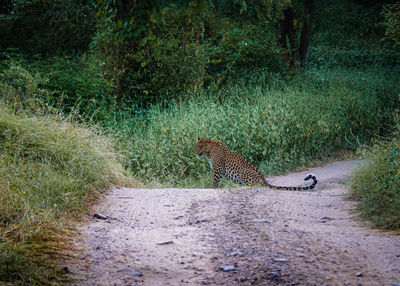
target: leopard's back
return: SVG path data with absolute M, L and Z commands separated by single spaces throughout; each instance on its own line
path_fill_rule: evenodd
M 229 150 L 225 154 L 225 162 L 224 175 L 229 179 L 233 180 L 233 181 L 242 185 L 250 185 L 248 186 L 261 185 L 259 186 L 265 185 L 265 181 L 264 177 L 260 171 L 243 157 Z

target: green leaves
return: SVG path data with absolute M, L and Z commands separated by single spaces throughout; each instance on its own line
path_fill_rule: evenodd
M 101 0 L 98 7 L 101 12 L 99 16 L 99 32 L 94 40 L 95 46 L 107 60 L 107 65 L 117 88 L 116 93 L 120 100 L 144 104 L 158 103 L 166 100 L 183 98 L 189 93 L 198 91 L 201 87 L 211 87 L 225 81 L 229 78 L 236 79 L 241 73 L 262 66 L 280 71 L 279 62 L 280 55 L 275 53 L 276 48 L 272 22 L 267 21 L 262 15 L 266 13 L 270 16 L 280 9 L 280 4 L 257 0 L 240 3 L 226 1 L 215 3 L 202 0 L 186 2 L 134 1 L 123 1 Z M 256 12 L 262 8 L 262 13 Z

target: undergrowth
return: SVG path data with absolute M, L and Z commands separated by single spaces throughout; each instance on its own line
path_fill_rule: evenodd
M 126 166 L 142 181 L 149 184 L 161 184 L 165 186 L 210 186 L 210 182 L 203 179 L 209 175 L 208 164 L 194 155 L 194 146 L 198 137 L 208 137 L 222 141 L 231 149 L 247 158 L 265 173 L 276 173 L 307 165 L 309 161 L 334 153 L 344 148 L 356 149 L 360 144 L 367 142 L 376 134 L 390 132 L 393 110 L 398 106 L 397 79 L 390 71 L 378 70 L 361 71 L 338 68 L 333 70 L 311 70 L 302 75 L 298 75 L 291 79 L 268 75 L 268 81 L 262 81 L 263 75 L 259 75 L 256 84 L 245 82 L 231 83 L 221 90 L 204 92 L 187 101 L 173 104 L 166 108 L 156 106 L 145 113 L 122 112 L 110 121 L 108 126 L 118 142 L 118 148 L 127 156 Z
M 126 180 L 121 165 L 117 159 L 110 140 L 99 134 L 93 127 L 80 125 L 50 116 L 36 116 L 13 112 L 1 103 L 0 122 L 0 284 L 10 282 L 22 285 L 42 285 L 60 282 L 64 277 L 54 261 L 64 242 L 60 238 L 66 234 L 69 219 L 78 219 L 88 208 L 98 193 L 113 184 L 120 184 Z
M 399 126 L 392 141 L 376 143 L 373 147 L 363 149 L 363 156 L 366 162 L 356 170 L 350 183 L 352 196 L 359 202 L 358 207 L 361 215 L 369 220 L 377 227 L 383 229 L 400 231 L 400 137 L 400 126 Z

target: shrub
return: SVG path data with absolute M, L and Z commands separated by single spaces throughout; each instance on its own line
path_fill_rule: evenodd
M 351 192 L 353 197 L 359 202 L 358 207 L 361 215 L 371 221 L 376 226 L 383 229 L 392 230 L 400 230 L 400 137 L 400 129 L 399 127 L 392 141 L 388 142 L 384 142 L 376 143 L 373 147 L 363 149 L 365 163 L 355 171 L 351 181 Z
M 75 109 L 86 118 L 93 118 L 97 120 L 103 120 L 104 114 L 111 106 L 115 105 L 114 99 L 111 93 L 112 83 L 106 79 L 106 74 L 104 70 L 104 63 L 95 56 L 91 55 L 85 55 L 78 57 L 56 57 L 50 58 L 44 61 L 42 60 L 36 61 L 31 64 L 26 64 L 32 72 L 47 75 L 47 81 L 41 85 L 53 94 L 49 99 L 48 104 L 54 106 L 58 106 L 64 113 L 68 113 Z
M 9 60 L 2 63 L 2 69 L 0 69 L 0 100 L 16 110 L 28 110 L 38 112 L 50 111 L 68 114 L 72 112 L 78 113 L 86 119 L 103 120 L 106 115 L 112 108 L 116 106 L 116 102 L 111 92 L 112 84 L 105 77 L 103 69 L 104 63 L 94 56 L 82 56 L 78 57 L 55 57 L 45 60 L 38 60 L 31 62 L 21 57 Z
M 31 73 L 18 62 L 11 59 L 6 65 L 6 67 L 0 73 L 0 101 L 14 108 L 16 110 L 42 110 L 44 107 L 44 103 L 49 101 L 52 93 L 44 88 L 42 87 L 47 83 L 47 79 L 43 77 L 40 73 Z
M 399 47 L 400 43 L 400 3 L 396 2 L 398 3 L 391 4 L 387 4 L 383 6 L 383 11 L 384 19 L 383 23 L 382 23 L 386 30 L 385 31 L 385 35 L 384 40 L 388 40 L 392 42 L 395 47 Z

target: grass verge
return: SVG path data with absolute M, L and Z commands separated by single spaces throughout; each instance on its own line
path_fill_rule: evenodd
M 0 284 L 7 283 L 18 285 L 43 285 L 60 283 L 65 279 L 55 261 L 59 252 L 65 245 L 62 236 L 67 234 L 69 221 L 81 217 L 100 191 L 114 184 L 120 184 L 126 181 L 121 165 L 118 161 L 111 142 L 90 127 L 46 116 L 41 117 L 12 112 L 1 104 L 0 113 Z
M 369 220 L 377 227 L 382 229 L 400 231 L 400 137 L 400 126 L 397 131 L 392 141 L 388 142 L 378 143 L 368 149 L 363 149 L 364 153 L 365 163 L 355 171 L 350 184 L 352 196 L 359 202 L 358 207 L 361 216 Z

